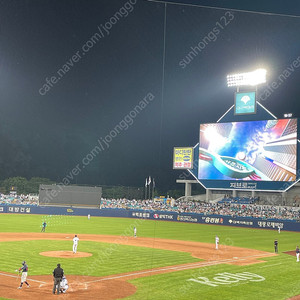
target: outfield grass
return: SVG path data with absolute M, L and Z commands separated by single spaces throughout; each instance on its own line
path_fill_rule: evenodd
M 285 232 L 283 229 L 280 235 L 277 230 L 259 229 L 254 229 L 216 225 L 208 225 L 163 221 L 144 220 L 120 218 L 109 218 L 93 217 L 89 220 L 85 217 L 63 216 L 22 215 L 8 214 L 2 214 L 0 218 L 0 232 L 40 232 L 43 219 L 47 220 L 47 224 L 46 232 L 55 233 L 66 233 L 79 234 L 83 233 L 113 235 L 121 235 L 127 234 L 132 236 L 132 229 L 135 224 L 138 229 L 138 236 L 194 241 L 213 243 L 216 233 L 220 238 L 220 244 L 224 244 L 241 247 L 273 252 L 273 245 L 274 239 L 278 239 L 279 243 L 279 252 L 294 250 L 298 242 L 300 247 L 300 235 L 295 232 Z
M 297 264 L 294 257 L 281 253 L 285 251 L 294 250 L 300 239 L 299 233 L 282 231 L 280 235 L 276 230 L 251 229 L 216 225 L 205 225 L 175 222 L 142 220 L 118 218 L 100 218 L 92 217 L 90 221 L 85 217 L 60 216 L 23 215 L 4 214 L 0 216 L 0 232 L 40 232 L 42 222 L 46 219 L 48 225 L 45 232 L 79 234 L 132 235 L 133 226 L 137 227 L 138 236 L 214 243 L 214 238 L 216 234 L 220 237 L 220 244 L 249 248 L 273 252 L 273 242 L 275 238 L 279 240 L 279 255 L 275 257 L 264 258 L 265 263 L 246 266 L 219 265 L 152 276 L 136 279 L 129 281 L 138 287 L 137 293 L 127 299 L 254 299 L 286 299 L 294 295 L 300 294 L 300 286 L 297 281 L 300 264 Z M 71 259 L 59 259 L 67 274 L 77 274 L 89 265 L 93 265 L 96 260 L 99 267 L 89 269 L 89 276 L 102 276 L 183 263 L 199 261 L 186 253 L 131 246 L 118 246 L 107 259 L 101 259 L 103 251 L 111 244 L 96 242 L 81 241 L 78 250 L 93 253 L 91 257 Z M 57 241 L 39 240 L 41 241 L 0 242 L 0 254 L 2 258 L 0 262 L 0 270 L 11 272 L 17 268 L 16 264 L 26 258 L 30 267 L 30 275 L 47 274 L 51 273 L 57 262 L 56 258 L 40 256 L 38 252 L 56 250 L 71 250 L 72 241 Z M 213 287 L 193 282 L 187 280 L 191 278 L 206 277 L 212 280 L 215 275 L 222 272 L 236 273 L 243 272 L 251 272 L 262 276 L 266 279 L 261 282 L 241 282 Z
M 20 267 L 22 261 L 26 260 L 30 268 L 30 275 L 47 275 L 51 274 L 57 263 L 61 263 L 66 274 L 74 275 L 78 274 L 78 270 L 83 271 L 87 269 L 87 266 L 93 265 L 95 267 L 89 268 L 87 275 L 94 276 L 103 276 L 160 267 L 168 265 L 182 264 L 187 263 L 201 261 L 192 257 L 188 253 L 156 249 L 151 249 L 143 247 L 138 247 L 123 245 L 113 248 L 113 251 L 109 251 L 110 244 L 106 243 L 83 241 L 79 242 L 80 251 L 92 253 L 93 255 L 89 257 L 77 258 L 58 258 L 41 256 L 39 253 L 45 251 L 70 251 L 72 248 L 72 241 L 42 240 L 37 241 L 0 242 L 0 255 L 2 258 L 0 261 L 0 271 L 13 272 L 18 267 Z M 102 253 L 109 253 L 109 255 L 101 258 Z
M 291 256 L 280 256 L 272 258 L 265 259 L 269 262 L 247 266 L 239 266 L 223 265 L 206 267 L 197 269 L 177 272 L 132 280 L 130 282 L 137 286 L 137 293 L 127 299 L 133 300 L 144 299 L 232 299 L 248 299 L 286 299 L 294 295 L 300 294 L 300 289 L 297 278 L 299 271 L 299 265 L 296 265 L 295 259 Z M 249 272 L 257 274 L 264 277 L 266 281 L 258 282 L 245 282 L 241 281 L 235 284 L 227 285 L 221 285 L 217 287 L 208 286 L 188 281 L 187 280 L 191 278 L 206 277 L 212 280 L 215 275 L 222 272 L 228 272 L 234 274 L 242 272 Z

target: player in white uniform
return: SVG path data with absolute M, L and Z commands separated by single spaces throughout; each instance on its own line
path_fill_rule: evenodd
M 278 226 L 278 232 L 280 235 L 280 230 L 281 230 L 280 226 Z
M 215 238 L 215 244 L 216 250 L 218 250 L 219 242 L 219 238 L 217 235 Z
M 137 236 L 137 230 L 135 226 L 134 228 L 134 238 L 138 237 Z
M 77 252 L 77 248 L 79 239 L 76 234 L 75 237 L 73 239 L 73 253 L 76 253 Z
M 68 281 L 64 275 L 60 284 L 60 292 L 62 293 L 66 293 L 66 292 L 68 289 L 69 288 Z

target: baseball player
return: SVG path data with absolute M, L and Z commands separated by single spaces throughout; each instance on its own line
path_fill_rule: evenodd
M 278 253 L 278 241 L 276 240 L 275 239 L 274 244 L 275 253 Z
M 137 236 L 137 230 L 135 226 L 133 232 L 134 230 L 134 238 L 138 237 Z
M 296 248 L 296 256 L 297 260 L 295 261 L 299 262 L 299 258 L 300 250 L 298 246 Z
M 68 289 L 69 288 L 68 281 L 65 276 L 63 276 L 62 281 L 60 283 L 60 292 L 62 293 L 66 293 L 66 292 Z
M 280 230 L 281 230 L 280 226 L 278 226 L 278 232 L 280 235 Z
M 20 273 L 21 271 L 22 273 L 21 278 L 21 282 L 19 287 L 18 288 L 18 289 L 22 289 L 22 286 L 24 281 L 28 288 L 30 287 L 30 286 L 27 281 L 28 268 L 28 264 L 27 266 L 26 261 L 24 261 L 23 260 L 22 265 L 18 270 L 15 270 Z
M 89 213 L 87 217 L 88 219 L 89 221 L 90 219 L 90 215 Z
M 45 232 L 46 226 L 47 225 L 45 221 L 42 223 L 42 227 L 41 232 Z
M 53 282 L 54 280 L 53 289 L 52 291 L 54 295 L 55 294 L 55 290 L 57 290 L 57 294 L 59 294 L 60 290 L 60 284 L 62 280 L 64 273 L 63 269 L 60 266 L 60 264 L 57 264 L 57 268 L 54 269 L 53 274 Z
M 218 250 L 219 244 L 219 238 L 217 235 L 215 238 L 215 244 L 216 250 Z
M 73 253 L 76 254 L 77 250 L 78 243 L 79 239 L 76 234 L 75 237 L 73 239 Z

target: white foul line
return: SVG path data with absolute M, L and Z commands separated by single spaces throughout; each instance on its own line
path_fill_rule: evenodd
M 18 276 L 8 274 L 0 273 L 0 275 L 9 277 L 18 278 Z M 45 282 L 33 279 L 27 278 L 31 281 L 37 282 L 45 284 L 47 283 Z
M 86 284 L 103 281 L 116 279 L 128 277 L 138 275 L 151 273 L 170 270 L 175 270 L 179 271 L 183 270 L 192 269 L 200 267 L 215 265 L 225 263 L 238 261 L 236 260 L 245 260 L 251 258 L 258 257 L 260 258 L 265 256 L 269 256 L 269 254 L 258 254 L 256 255 L 249 256 L 243 257 L 239 257 L 241 258 L 236 257 L 232 259 L 227 259 L 208 262 L 191 263 L 183 266 L 179 266 L 163 267 L 163 268 L 144 271 L 116 276 L 109 277 L 96 280 L 92 281 L 85 282 L 85 287 L 87 288 Z M 8 274 L 0 273 L 0 275 L 9 277 L 18 278 L 18 276 Z M 31 281 L 38 282 L 43 284 L 47 284 L 47 282 L 45 282 L 33 279 L 28 279 Z
M 193 263 L 182 266 L 163 267 L 163 268 L 144 271 L 133 273 L 109 277 L 96 280 L 87 282 L 85 282 L 86 284 L 103 281 L 117 279 L 133 276 L 138 275 L 151 273 L 169 270 L 175 270 L 179 271 L 188 269 L 192 269 L 200 267 L 214 265 L 231 262 L 234 262 L 238 260 L 245 260 L 251 258 L 258 257 L 269 256 L 269 254 L 259 254 L 255 255 L 243 257 L 231 259 L 227 259 L 208 262 L 205 262 Z
M 281 263 L 276 263 L 278 264 L 274 264 L 263 266 L 259 267 L 261 268 L 269 267 L 279 265 L 283 264 Z

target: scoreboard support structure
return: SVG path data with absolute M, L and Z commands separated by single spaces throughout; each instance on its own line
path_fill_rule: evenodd
M 184 180 L 178 179 L 177 178 L 176 183 L 184 183 L 185 185 L 185 197 L 190 196 L 191 196 L 192 188 L 192 184 L 193 184 L 197 183 L 198 185 L 198 181 L 196 180 Z
M 286 131 L 278 138 L 265 142 L 265 146 L 264 150 L 267 156 L 259 155 L 255 165 L 250 165 L 245 162 L 245 152 L 240 152 L 238 157 L 216 155 L 212 149 L 211 153 L 207 145 L 197 143 L 193 148 L 193 154 L 189 157 L 183 155 L 183 161 L 187 160 L 193 167 L 181 167 L 181 169 L 186 169 L 195 180 L 176 180 L 177 183 L 185 183 L 185 196 L 191 196 L 191 183 L 199 183 L 206 191 L 206 201 L 214 199 L 214 193 L 228 193 L 233 197 L 237 197 L 246 195 L 252 197 L 260 197 L 263 193 L 266 198 L 271 198 L 273 193 L 278 194 L 273 198 L 280 198 L 280 202 L 284 204 L 291 201 L 290 191 L 287 196 L 287 191 L 293 187 L 294 191 L 300 192 L 300 167 L 300 149 L 299 145 L 300 127 L 296 118 L 293 118 L 286 127 Z M 257 89 L 254 91 L 244 91 L 239 100 L 235 98 L 235 102 L 216 122 L 210 125 L 218 124 L 215 131 L 222 137 L 228 137 L 228 131 L 230 128 L 226 125 L 221 125 L 228 123 L 245 124 L 248 122 L 268 122 L 266 129 L 274 128 L 274 132 L 281 127 L 286 117 L 279 119 L 260 103 L 255 96 Z M 200 158 L 202 163 L 206 160 L 225 176 L 213 178 L 206 175 L 208 177 L 200 177 Z M 291 167 L 293 156 L 296 157 L 296 167 Z M 248 177 L 238 170 L 245 170 L 251 173 Z M 249 105 L 251 98 L 253 103 L 249 111 L 245 110 Z M 202 131 L 202 137 L 205 127 L 200 128 L 200 141 Z M 291 148 L 296 142 L 296 153 Z M 295 122 L 296 129 L 291 132 Z M 232 165 L 236 165 L 239 168 L 234 169 Z M 172 167 L 179 170 L 179 167 Z M 239 105 L 239 109 L 237 111 L 237 105 Z M 278 121 L 277 129 L 275 127 Z M 173 165 L 176 161 L 174 158 Z M 289 137 L 293 135 L 293 139 Z

